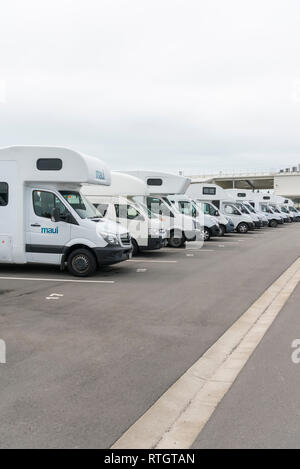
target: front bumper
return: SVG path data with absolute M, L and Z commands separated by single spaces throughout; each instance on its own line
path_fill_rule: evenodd
M 230 222 L 228 222 L 226 226 L 226 233 L 230 233 L 234 231 L 235 227 L 234 229 L 234 224 Z
M 124 261 L 128 260 L 131 256 L 132 251 L 132 247 L 114 247 L 108 246 L 100 249 L 99 247 L 92 249 L 95 255 L 98 262 L 99 266 L 106 265 L 110 265 Z
M 255 223 L 254 222 L 250 222 L 248 223 L 249 229 L 250 230 L 254 230 L 255 228 Z
M 255 224 L 255 228 L 259 229 L 260 228 L 262 227 L 262 223 L 259 219 L 259 221 L 255 221 L 254 224 Z
M 214 225 L 211 227 L 209 227 L 210 232 L 212 237 L 220 236 L 220 230 L 218 225 Z
M 160 249 L 165 246 L 166 242 L 166 239 L 162 238 L 161 236 L 153 238 L 150 235 L 148 238 L 148 242 L 147 246 L 139 246 L 139 247 L 141 251 L 148 250 L 155 250 Z

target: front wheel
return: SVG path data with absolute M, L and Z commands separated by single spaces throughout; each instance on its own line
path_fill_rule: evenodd
M 272 228 L 276 228 L 278 224 L 277 221 L 278 220 L 272 219 L 270 222 L 270 227 Z
M 177 248 L 184 246 L 185 242 L 184 238 L 182 234 L 183 233 L 176 232 L 172 232 L 170 237 L 168 240 L 168 244 L 170 247 Z
M 249 228 L 247 223 L 242 222 L 242 223 L 239 224 L 237 228 L 237 232 L 241 234 L 246 234 L 248 232 Z
M 226 231 L 226 229 L 224 225 L 219 225 L 220 235 L 222 237 L 225 235 Z
M 132 254 L 133 256 L 137 256 L 139 253 L 139 248 L 138 244 L 136 240 L 132 238 L 132 247 L 133 245 Z
M 95 271 L 97 267 L 97 263 L 95 258 L 92 252 L 87 249 L 77 249 L 70 254 L 67 260 L 67 264 L 69 272 L 73 275 L 79 277 L 86 277 L 92 275 Z
M 211 237 L 211 235 L 210 230 L 206 227 L 204 227 L 204 241 L 209 241 Z

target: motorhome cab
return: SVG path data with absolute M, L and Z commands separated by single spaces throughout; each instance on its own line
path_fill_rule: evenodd
M 251 192 L 251 200 L 249 197 L 249 202 L 253 207 L 256 211 L 260 211 L 267 217 L 269 226 L 273 228 L 280 224 L 284 224 L 284 219 L 280 213 L 276 213 L 269 204 L 270 200 L 270 195 L 265 194 L 261 192 Z
M 215 217 L 208 214 L 204 214 L 200 207 L 191 199 L 188 196 L 175 194 L 175 195 L 168 196 L 168 200 L 175 205 L 178 210 L 182 213 L 197 219 L 198 223 L 203 227 L 203 237 L 204 241 L 208 241 L 211 237 L 220 236 L 221 234 L 219 223 Z
M 217 221 L 219 226 L 220 233 L 220 237 L 225 235 L 225 233 L 230 233 L 234 231 L 234 225 L 232 220 L 228 217 L 222 214 L 212 203 L 208 202 L 200 201 L 195 200 L 194 202 L 199 206 L 204 215 L 205 216 L 209 215 L 214 217 Z
M 220 212 L 231 219 L 234 225 L 235 230 L 240 233 L 246 233 L 250 230 L 254 229 L 254 224 L 250 214 L 244 214 L 236 207 L 234 199 L 222 188 L 218 185 L 206 183 L 192 182 L 191 187 L 187 190 L 187 194 L 198 201 L 203 202 L 208 201 L 214 204 Z
M 104 219 L 96 209 L 80 192 L 81 184 L 110 185 L 110 172 L 101 160 L 64 148 L 29 146 L 27 147 L 12 147 L 0 149 L 0 262 L 17 264 L 36 263 L 60 265 L 62 269 L 67 266 L 71 274 L 82 277 L 90 275 L 100 266 L 120 262 L 130 257 L 132 248 L 129 232 L 120 225 Z
M 187 192 L 192 201 L 198 205 L 205 216 L 209 215 L 213 217 L 217 220 L 219 227 L 219 232 L 220 230 L 219 236 L 224 236 L 225 233 L 229 233 L 234 231 L 234 224 L 232 220 L 228 217 L 223 214 L 218 210 L 214 204 L 208 201 L 204 201 L 198 198 L 198 194 L 197 193 L 198 189 L 196 189 L 196 193 L 194 193 L 194 184 L 191 184 L 188 189 Z
M 296 209 L 292 200 L 290 199 L 284 199 L 284 204 L 287 208 L 289 211 L 291 216 L 293 217 L 294 221 L 300 222 L 300 212 Z
M 139 204 L 132 198 L 135 196 L 147 196 L 149 193 L 147 186 L 144 181 L 128 174 L 112 171 L 111 174 L 111 186 L 89 185 L 83 186 L 82 192 L 95 207 L 101 212 L 104 217 L 118 222 L 125 226 L 130 233 L 133 246 L 133 254 L 136 255 L 139 251 L 159 249 L 166 245 L 167 235 L 158 216 L 154 214 L 141 204 Z
M 266 216 L 261 212 L 256 211 L 252 205 L 250 204 L 249 199 L 251 200 L 251 196 L 253 191 L 249 190 L 233 189 L 227 189 L 227 191 L 236 202 L 239 209 L 240 208 L 239 204 L 243 204 L 243 206 L 247 212 L 252 218 L 255 224 L 256 228 L 259 228 L 268 225 L 268 220 Z
M 177 248 L 183 246 L 186 241 L 194 241 L 202 238 L 202 228 L 194 218 L 184 215 L 168 200 L 168 195 L 177 194 L 184 194 L 190 183 L 190 179 L 180 176 L 162 172 L 142 171 L 130 171 L 127 173 L 142 179 L 146 184 L 150 194 L 142 199 L 150 211 L 160 216 L 167 231 L 168 245 Z M 133 197 L 137 201 L 142 201 L 140 197 Z

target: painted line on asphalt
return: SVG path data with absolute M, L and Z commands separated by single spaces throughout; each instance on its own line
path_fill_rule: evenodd
M 7 280 L 28 281 L 40 281 L 55 282 L 59 282 L 80 283 L 94 283 L 98 284 L 99 283 L 109 284 L 113 284 L 116 282 L 114 281 L 86 280 L 66 279 L 43 278 L 20 277 L 12 277 L 2 276 L 1 278 L 0 276 L 0 280 Z
M 131 426 L 112 447 L 112 449 L 181 449 L 190 448 L 214 412 L 216 408 L 230 388 L 275 319 L 300 281 L 300 258 L 298 258 L 251 306 L 189 370 L 170 387 L 146 413 Z
M 176 263 L 179 261 L 165 260 L 149 260 L 139 259 L 141 260 L 135 259 L 130 259 L 126 261 L 129 262 L 146 263 Z

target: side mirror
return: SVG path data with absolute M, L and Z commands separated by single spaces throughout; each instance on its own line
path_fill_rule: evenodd
M 218 217 L 219 215 L 220 217 L 220 213 L 219 210 L 217 210 L 214 212 L 214 216 Z
M 61 219 L 60 214 L 60 212 L 58 208 L 53 208 L 51 218 L 52 222 L 58 223 Z

